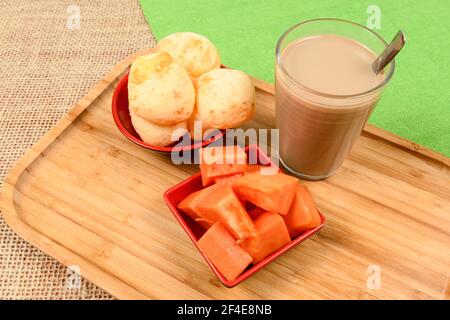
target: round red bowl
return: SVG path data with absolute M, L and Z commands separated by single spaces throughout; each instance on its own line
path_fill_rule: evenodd
M 112 100 L 112 113 L 114 121 L 119 130 L 127 139 L 144 148 L 154 151 L 165 153 L 190 151 L 204 147 L 217 140 L 223 138 L 227 131 L 222 129 L 219 133 L 207 140 L 201 141 L 197 141 L 191 140 L 191 145 L 180 146 L 176 147 L 177 142 L 175 142 L 171 145 L 163 147 L 149 144 L 143 141 L 132 125 L 129 111 L 128 94 L 128 79 L 129 73 L 127 73 L 119 82 L 114 92 Z

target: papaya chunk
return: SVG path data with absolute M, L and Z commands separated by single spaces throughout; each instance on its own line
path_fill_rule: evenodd
M 177 207 L 189 216 L 193 220 L 204 228 L 208 228 L 215 222 L 220 218 L 215 215 L 210 215 L 209 216 L 207 212 L 203 217 L 199 212 L 198 207 L 202 200 L 206 199 L 218 186 L 217 185 L 213 185 L 195 192 L 189 195 L 179 203 Z
M 220 185 L 233 183 L 238 177 L 242 176 L 242 174 L 234 174 L 232 175 L 222 176 L 214 178 L 214 183 Z
M 275 173 L 280 171 L 279 168 L 272 166 L 268 166 L 256 164 L 248 164 L 245 170 L 244 174 L 246 175 L 248 174 L 259 173 L 263 175 L 271 175 Z
M 240 177 L 233 182 L 233 189 L 241 199 L 252 202 L 255 205 L 268 211 L 285 215 L 289 212 L 290 207 L 293 201 L 298 180 L 295 178 L 279 172 L 275 174 L 268 176 L 257 173 L 250 174 Z
M 221 222 L 217 222 L 210 228 L 206 232 L 197 243 L 199 248 L 222 274 L 227 280 L 231 281 L 237 278 L 247 267 L 253 260 L 251 256 L 237 244 L 235 239 L 232 235 Z
M 211 185 L 216 177 L 227 176 L 239 173 L 243 174 L 247 165 L 247 156 L 244 150 L 238 146 L 228 146 L 224 147 L 209 147 L 200 149 L 200 168 L 203 186 Z
M 217 185 L 218 187 L 205 199 L 200 202 L 198 206 L 198 211 L 202 217 L 217 217 L 234 237 L 241 241 L 253 236 L 257 233 L 253 222 L 246 211 L 244 207 L 233 191 L 230 185 Z
M 245 170 L 244 174 L 251 174 L 255 173 L 260 172 L 263 166 L 262 165 L 254 164 L 248 164 Z
M 307 187 L 302 185 L 299 183 L 296 189 L 296 191 L 293 204 L 288 214 L 283 217 L 290 234 L 293 238 L 307 231 L 320 225 L 321 223 L 321 219 L 319 214 L 315 203 Z
M 282 217 L 276 213 L 264 212 L 257 217 L 254 223 L 257 230 L 257 237 L 249 239 L 241 243 L 241 247 L 253 257 L 253 263 L 256 264 L 272 253 L 291 241 L 288 230 Z

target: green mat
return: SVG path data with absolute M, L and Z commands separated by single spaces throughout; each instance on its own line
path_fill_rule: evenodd
M 290 26 L 300 21 L 313 18 L 328 17 L 348 19 L 365 25 L 369 16 L 367 10 L 370 5 L 378 5 L 381 10 L 381 29 L 377 31 L 389 42 L 399 28 L 405 31 L 407 38 L 407 45 L 397 58 L 396 72 L 369 122 L 408 139 L 450 156 L 450 37 L 447 32 L 450 28 L 450 4 L 440 0 L 417 1 L 405 0 L 379 0 L 375 1 L 331 0 L 236 1 L 200 0 L 140 0 L 145 16 L 158 39 L 176 31 L 193 31 L 207 36 L 220 50 L 222 61 L 227 66 L 243 70 L 249 74 L 273 83 L 274 57 L 274 47 L 279 36 Z

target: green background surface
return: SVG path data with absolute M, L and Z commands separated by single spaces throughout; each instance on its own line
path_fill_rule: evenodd
M 416 0 L 372 0 L 368 1 L 332 0 L 235 1 L 203 0 L 141 0 L 141 6 L 155 36 L 159 39 L 173 32 L 186 31 L 193 31 L 207 36 L 219 49 L 223 64 L 233 68 L 240 69 L 251 75 L 273 83 L 274 59 L 275 46 L 278 38 L 286 29 L 300 21 L 313 18 L 330 17 L 347 19 L 366 25 L 370 14 L 366 11 L 370 5 L 378 5 L 381 10 L 381 29 L 377 31 L 389 42 L 399 29 L 405 30 L 407 38 L 406 46 L 396 59 L 396 71 L 382 98 L 370 119 L 370 123 L 435 150 L 450 157 L 450 2 L 439 0 L 420 1 Z

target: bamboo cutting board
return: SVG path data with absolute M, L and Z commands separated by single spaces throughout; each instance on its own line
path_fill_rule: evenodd
M 118 80 L 132 61 L 131 57 L 117 66 L 17 163 L 6 179 L 1 195 L 1 207 L 7 223 L 22 237 L 65 264 L 79 266 L 82 275 L 119 298 L 184 299 L 216 298 L 227 299 L 299 299 L 332 298 L 339 299 L 388 298 L 449 298 L 450 244 L 450 159 L 369 125 L 340 170 L 328 180 L 307 183 L 328 221 L 321 233 L 296 247 L 237 287 L 228 289 L 219 282 L 163 202 L 162 195 L 166 189 L 199 170 L 197 166 L 174 166 L 168 156 L 154 153 L 136 146 L 121 135 L 115 126 L 111 114 L 111 97 Z M 274 99 L 272 86 L 255 79 L 257 86 L 257 114 L 248 127 L 272 127 L 274 123 Z

